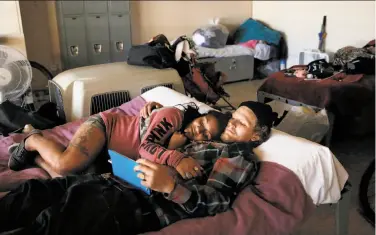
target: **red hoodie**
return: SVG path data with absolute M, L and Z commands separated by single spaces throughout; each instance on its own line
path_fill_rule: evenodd
M 104 122 L 106 127 L 107 148 L 110 149 L 135 160 L 141 157 L 157 163 L 176 167 L 184 156 L 181 152 L 166 149 L 169 140 L 173 133 L 181 129 L 184 113 L 180 110 L 174 107 L 166 107 L 153 111 L 151 115 L 145 121 L 140 117 L 134 116 L 130 116 L 119 113 L 99 113 Z

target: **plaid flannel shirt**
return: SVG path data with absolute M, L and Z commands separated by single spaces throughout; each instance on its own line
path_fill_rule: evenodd
M 185 147 L 184 153 L 188 156 L 195 158 L 203 168 L 203 176 L 190 179 L 191 180 L 184 180 L 174 171 L 176 182 L 174 190 L 169 194 L 164 194 L 162 198 L 160 193 L 151 197 L 154 202 L 153 204 L 156 212 L 161 221 L 163 227 L 169 224 L 188 217 L 198 217 L 210 215 L 226 211 L 231 205 L 237 194 L 246 186 L 252 183 L 258 172 L 258 165 L 256 161 L 252 159 L 253 153 L 250 143 L 238 143 L 228 144 L 213 142 L 206 142 L 204 143 L 193 143 Z M 166 199 L 170 200 L 175 203 L 167 202 Z

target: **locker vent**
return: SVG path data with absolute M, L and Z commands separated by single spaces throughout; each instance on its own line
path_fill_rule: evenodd
M 52 80 L 49 80 L 48 83 L 49 93 L 49 97 L 51 102 L 56 104 L 57 112 L 58 117 L 64 121 L 66 120 L 66 116 L 65 116 L 63 100 L 62 94 L 60 88 L 57 83 Z
M 159 86 L 163 86 L 171 89 L 175 89 L 173 88 L 173 84 L 171 83 L 163 83 L 161 84 L 153 85 L 145 87 L 144 86 L 141 90 L 141 94 L 145 93 L 145 92 L 150 90 L 154 88 Z
M 113 92 L 109 92 L 101 94 L 98 94 L 92 97 L 91 100 L 90 115 L 96 114 L 103 111 L 119 106 L 124 103 L 130 101 L 130 96 L 129 91 L 117 91 Z

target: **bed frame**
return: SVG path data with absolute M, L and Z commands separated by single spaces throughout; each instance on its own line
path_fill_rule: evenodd
M 351 201 L 351 184 L 347 181 L 341 193 L 341 197 L 340 201 L 336 205 L 336 235 L 347 235 L 348 233 L 349 216 L 349 212 Z M 317 111 L 321 110 L 321 108 L 303 103 L 290 99 L 268 93 L 261 91 L 257 91 L 257 98 L 258 102 L 265 103 L 270 102 L 274 100 L 294 106 L 300 106 L 309 107 Z M 324 143 L 328 148 L 330 145 L 335 117 L 332 112 L 327 111 L 329 122 L 329 129 L 325 137 Z
M 346 182 L 346 183 L 341 193 L 341 197 L 340 201 L 336 204 L 336 210 L 335 214 L 336 218 L 336 235 L 347 235 L 348 233 L 349 219 L 350 210 L 352 186 L 349 182 Z

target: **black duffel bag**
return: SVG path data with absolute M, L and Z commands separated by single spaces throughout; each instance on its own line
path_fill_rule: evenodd
M 21 107 L 14 104 L 9 101 L 5 101 L 0 104 L 0 135 L 7 136 L 11 133 L 15 133 L 22 132 L 22 130 L 26 124 L 31 124 L 34 128 L 42 130 L 51 128 L 58 125 L 62 124 L 62 121 L 57 117 L 56 112 L 56 108 L 53 103 L 47 103 L 42 106 L 37 112 L 30 112 L 26 110 Z
M 176 64 L 174 52 L 171 48 L 170 44 L 166 37 L 162 34 L 155 37 L 149 42 L 147 44 L 132 46 L 129 51 L 127 63 L 131 65 L 144 66 L 149 66 L 160 69 L 173 67 Z

